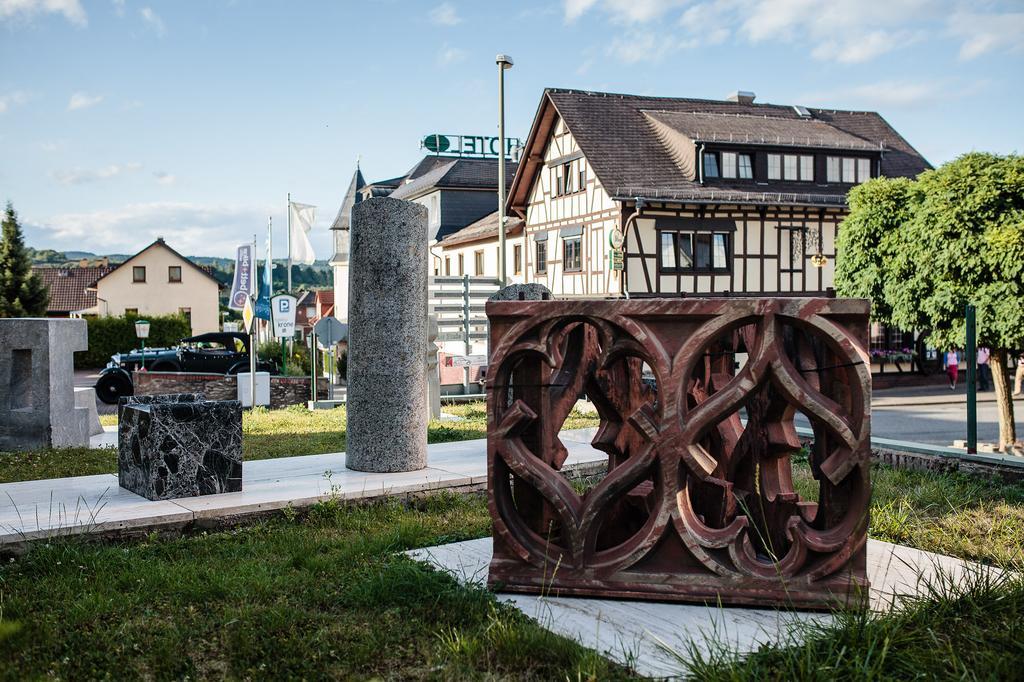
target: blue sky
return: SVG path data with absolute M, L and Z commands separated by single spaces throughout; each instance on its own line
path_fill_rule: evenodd
M 519 2 L 362 0 L 329 2 L 218 0 L 0 0 L 0 199 L 14 201 L 33 247 L 130 253 L 159 236 L 189 255 L 227 255 L 258 231 L 261 245 L 269 215 L 275 223 L 275 255 L 284 255 L 285 196 L 320 207 L 313 243 L 320 257 L 328 257 L 328 230 L 359 157 L 368 180 L 401 175 L 420 158 L 419 139 L 429 132 L 495 135 L 497 115 L 495 53 L 508 52 L 516 61 L 507 78 L 507 133 L 525 138 L 544 86 L 656 95 L 720 98 L 737 89 L 754 90 L 759 101 L 879 111 L 934 164 L 970 150 L 1016 153 L 1024 147 L 1024 3 L 942 0 L 574 0 Z

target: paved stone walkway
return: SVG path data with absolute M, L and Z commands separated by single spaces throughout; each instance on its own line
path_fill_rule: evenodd
M 356 500 L 387 496 L 402 496 L 446 489 L 482 489 L 486 482 L 486 439 L 428 445 L 428 468 L 413 472 L 378 474 L 351 471 L 345 467 L 345 453 L 335 453 L 253 461 L 243 464 L 243 492 L 153 502 L 119 487 L 116 473 L 0 484 L 0 546 L 59 535 L 128 535 L 160 530 L 180 530 L 195 524 L 215 526 L 290 507 L 302 508 L 327 499 Z M 570 454 L 565 470 L 579 472 L 596 472 L 605 468 L 608 456 L 567 435 L 563 439 Z

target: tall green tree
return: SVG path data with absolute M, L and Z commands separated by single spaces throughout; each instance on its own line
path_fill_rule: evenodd
M 874 318 L 898 328 L 927 330 L 932 344 L 939 349 L 963 348 L 966 341 L 965 308 L 968 303 L 977 306 L 977 344 L 992 349 L 990 360 L 999 413 L 1001 451 L 1018 444 L 1007 370 L 1009 354 L 1024 352 L 1024 156 L 970 153 L 919 176 L 916 181 L 878 179 L 854 189 L 850 197 L 851 212 L 840 229 L 836 283 L 839 294 L 872 297 Z
M 31 270 L 31 257 L 25 245 L 19 223 L 12 204 L 8 202 L 2 224 L 2 234 L 0 234 L 0 317 L 22 317 L 45 316 L 47 309 L 49 296 L 46 286 Z

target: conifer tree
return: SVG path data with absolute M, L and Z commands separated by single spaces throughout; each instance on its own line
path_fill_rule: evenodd
M 0 317 L 34 317 L 45 316 L 47 310 L 49 295 L 46 287 L 38 276 L 32 272 L 30 255 L 25 245 L 18 220 L 12 204 L 8 202 L 2 224 L 2 234 L 0 234 Z

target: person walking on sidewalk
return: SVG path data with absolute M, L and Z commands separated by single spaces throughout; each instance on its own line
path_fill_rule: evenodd
M 992 389 L 991 382 L 992 384 L 991 370 L 989 362 L 990 354 L 990 350 L 986 347 L 979 347 L 977 350 L 977 370 L 978 390 L 983 391 L 988 391 Z
M 960 357 L 958 351 L 954 350 L 948 350 L 944 356 L 944 363 L 945 371 L 950 382 L 950 386 L 951 390 L 955 390 L 958 377 Z

